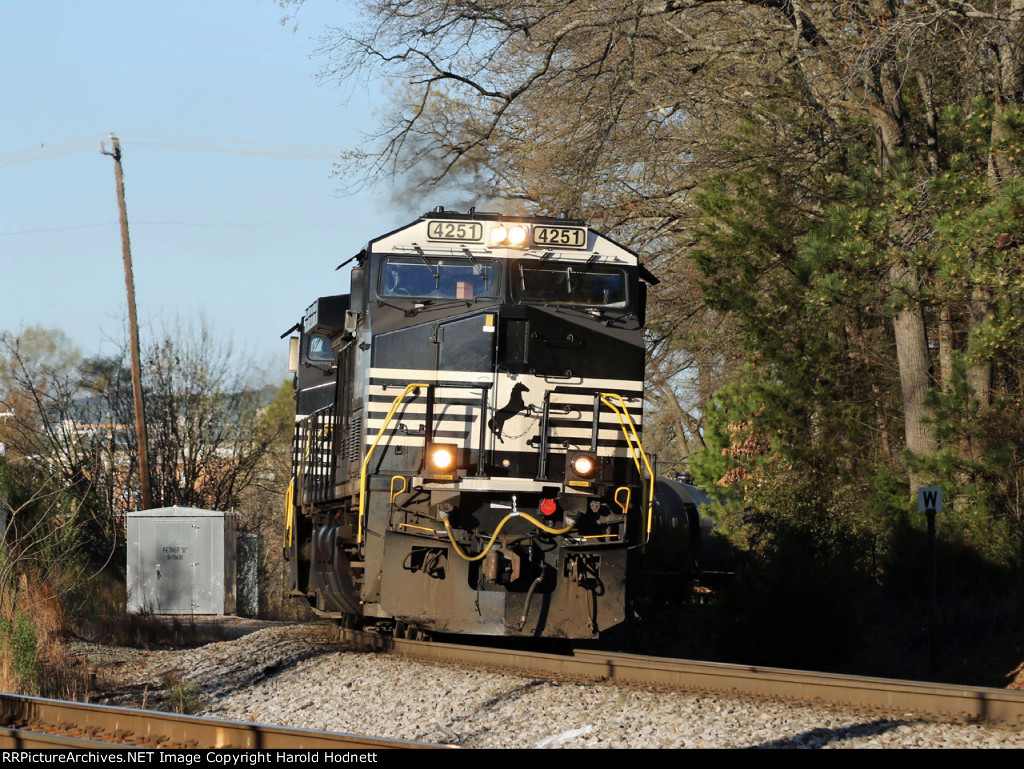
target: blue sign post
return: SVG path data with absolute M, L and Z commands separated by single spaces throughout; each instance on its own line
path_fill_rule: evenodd
M 938 487 L 920 487 L 918 491 L 918 503 L 919 511 L 925 513 L 927 520 L 930 568 L 929 583 L 929 598 L 927 630 L 930 662 L 930 672 L 934 672 L 935 664 L 935 654 L 933 640 L 933 634 L 937 612 L 937 566 L 936 543 L 936 516 L 943 506 L 942 488 Z
M 933 515 L 943 509 L 943 500 L 942 489 L 939 487 L 922 487 L 918 489 L 918 503 L 919 511 L 928 514 Z

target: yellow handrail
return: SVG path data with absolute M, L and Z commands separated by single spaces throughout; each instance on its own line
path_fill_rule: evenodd
M 408 485 L 407 479 L 403 476 L 393 476 L 391 480 L 390 489 L 390 504 L 393 505 L 397 496 L 405 492 Z M 394 491 L 395 483 L 399 478 L 402 482 L 402 488 L 397 492 Z
M 283 547 L 290 548 L 292 544 L 294 512 L 294 494 L 295 480 L 293 476 L 290 482 L 286 494 L 285 504 L 286 508 L 286 518 L 283 539 Z
M 613 496 L 615 503 L 618 504 L 624 515 L 628 514 L 628 510 L 631 499 L 631 490 L 627 487 L 624 486 L 616 488 Z M 625 503 L 619 501 L 619 491 L 626 491 Z
M 397 524 L 396 523 L 396 527 L 400 527 L 419 530 L 430 533 L 431 535 L 435 535 L 436 531 L 432 528 L 401 522 Z
M 362 464 L 360 478 L 360 489 L 357 534 L 357 546 L 362 547 L 366 502 L 367 470 L 371 459 L 383 435 L 405 397 L 412 391 L 422 388 L 426 388 L 430 385 L 423 383 L 413 383 L 406 386 L 403 392 L 395 398 Z
M 603 403 L 613 410 L 617 417 L 635 464 L 643 482 L 647 484 L 649 489 L 647 505 L 647 519 L 645 544 L 649 541 L 652 527 L 655 480 L 655 476 L 641 442 L 634 423 L 622 396 L 616 393 L 601 393 L 600 398 Z M 644 474 L 640 462 L 641 457 L 647 470 L 649 481 L 644 481 Z M 619 401 L 622 410 L 612 402 L 611 397 Z

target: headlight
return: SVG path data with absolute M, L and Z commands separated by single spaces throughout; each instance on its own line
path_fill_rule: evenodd
M 493 228 L 490 233 L 490 241 L 491 245 L 502 245 L 508 236 L 508 231 L 506 227 L 502 225 L 500 225 Z
M 455 446 L 446 444 L 432 444 L 428 449 L 427 455 L 429 464 L 432 469 L 444 473 L 449 473 L 455 470 L 457 463 L 457 450 Z
M 501 246 L 520 247 L 525 245 L 529 236 L 529 229 L 526 225 L 520 224 L 497 224 L 491 229 L 488 237 L 490 245 L 496 247 Z
M 433 468 L 442 472 L 448 472 L 455 469 L 455 459 L 456 457 L 455 446 L 438 444 L 430 446 L 430 463 Z
M 588 478 L 592 476 L 596 468 L 596 462 L 595 458 L 587 454 L 579 454 L 571 459 L 571 467 L 574 473 L 581 477 Z
M 585 451 L 571 451 L 566 455 L 565 478 L 566 486 L 584 489 L 591 489 L 600 480 L 601 470 L 598 458 L 593 452 Z
M 521 225 L 514 225 L 509 230 L 507 239 L 509 244 L 513 246 L 517 246 L 521 245 L 526 241 L 527 235 L 527 231 L 525 227 Z

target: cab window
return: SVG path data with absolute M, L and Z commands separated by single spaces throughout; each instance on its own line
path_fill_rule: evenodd
M 333 362 L 334 358 L 329 338 L 321 335 L 311 335 L 308 337 L 307 352 L 307 358 L 312 361 L 329 361 Z
M 475 260 L 452 258 L 393 257 L 382 259 L 378 292 L 380 296 L 389 297 L 440 298 L 472 300 L 481 297 L 497 297 L 497 264 L 492 260 Z
M 627 305 L 626 274 L 622 269 L 576 263 L 517 262 L 513 268 L 513 296 L 518 303 L 549 303 L 613 309 L 625 309 Z

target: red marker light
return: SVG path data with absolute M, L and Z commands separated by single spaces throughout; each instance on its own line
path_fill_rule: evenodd
M 546 498 L 541 502 L 540 509 L 545 516 L 552 516 L 556 511 L 557 505 L 554 499 Z

